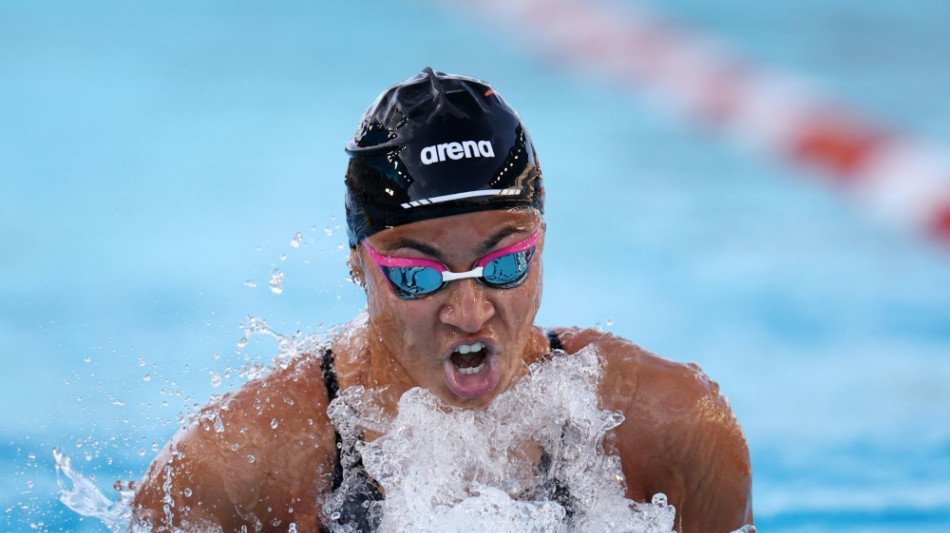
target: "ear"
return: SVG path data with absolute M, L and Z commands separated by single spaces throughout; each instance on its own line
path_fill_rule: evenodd
M 362 263 L 359 256 L 358 247 L 351 248 L 350 256 L 348 260 L 348 265 L 350 269 L 350 277 L 353 282 L 364 288 L 366 287 L 366 281 L 365 274 Z

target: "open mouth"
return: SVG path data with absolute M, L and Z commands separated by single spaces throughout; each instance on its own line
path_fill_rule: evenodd
M 500 378 L 500 370 L 497 352 L 490 344 L 480 341 L 470 343 L 460 344 L 453 349 L 445 363 L 446 382 L 450 390 L 456 395 L 462 398 L 469 399 L 477 398 L 489 393 L 497 386 Z
M 464 344 L 457 347 L 450 357 L 452 364 L 455 365 L 459 372 L 465 375 L 474 375 L 484 368 L 487 352 L 485 343 L 479 342 L 471 344 Z

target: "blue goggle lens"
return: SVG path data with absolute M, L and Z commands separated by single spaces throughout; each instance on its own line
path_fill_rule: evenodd
M 443 285 L 442 274 L 434 268 L 421 266 L 407 267 L 390 267 L 382 266 L 381 268 L 395 289 L 398 296 L 404 299 L 413 299 L 421 297 L 437 290 Z

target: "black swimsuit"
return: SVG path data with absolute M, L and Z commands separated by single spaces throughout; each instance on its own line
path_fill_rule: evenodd
M 347 465 L 348 488 L 341 506 L 331 518 L 333 522 L 348 531 L 369 532 L 375 531 L 379 524 L 379 518 L 370 509 L 384 499 L 378 484 L 366 471 L 358 452 L 354 450 L 350 456 L 351 464 Z M 334 366 L 333 352 L 328 348 L 323 353 L 321 367 L 329 399 L 331 403 L 339 394 L 339 385 Z M 334 429 L 337 451 L 337 459 L 333 477 L 332 490 L 336 491 L 344 481 L 343 441 L 339 432 Z M 572 516 L 572 500 L 568 488 L 556 480 L 552 499 L 565 507 L 568 516 Z M 548 330 L 547 334 L 553 355 L 563 353 L 563 346 L 556 332 Z M 552 459 L 545 449 L 543 449 L 538 467 L 542 471 L 547 471 L 551 466 Z M 330 532 L 326 527 L 321 527 L 321 532 Z

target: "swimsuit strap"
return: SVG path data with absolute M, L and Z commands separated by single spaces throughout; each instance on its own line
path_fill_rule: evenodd
M 563 506 L 569 519 L 573 517 L 575 512 L 574 506 L 576 499 L 571 495 L 569 487 L 559 479 L 554 477 L 554 485 L 553 500 Z M 550 344 L 552 356 L 558 356 L 567 354 L 556 330 L 547 330 L 546 335 Z M 546 471 L 551 468 L 552 458 L 550 454 L 546 449 L 542 449 L 540 464 L 541 471 Z
M 555 351 L 563 351 L 563 345 L 559 337 L 557 332 L 553 330 L 547 330 L 546 334 L 549 341 L 552 352 Z
M 328 396 L 328 400 L 331 402 L 338 396 L 339 390 L 339 385 L 335 370 L 333 351 L 329 347 L 324 350 L 322 355 L 321 368 Z M 343 471 L 341 458 L 342 442 L 342 437 L 334 426 L 334 432 L 337 455 L 332 482 L 332 490 L 336 490 L 342 482 L 343 476 Z
M 339 386 L 333 362 L 333 354 L 330 348 L 326 347 L 323 352 L 321 359 L 321 370 L 328 396 L 328 403 L 336 398 L 339 390 Z M 334 433 L 336 449 L 336 458 L 332 480 L 331 490 L 336 490 L 342 482 L 343 474 L 341 459 L 341 449 L 342 439 L 340 433 L 334 428 Z M 325 525 L 321 523 L 320 530 L 321 533 L 330 533 L 330 529 Z
M 342 506 L 339 510 L 339 517 L 333 521 L 338 525 L 353 531 L 366 532 L 374 532 L 378 525 L 378 517 L 370 516 L 370 509 L 365 503 L 384 499 L 375 480 L 366 472 L 358 452 L 353 448 L 350 452 L 355 455 L 351 458 L 352 463 L 346 476 L 348 487 Z M 322 354 L 321 368 L 329 400 L 332 401 L 339 396 L 339 384 L 335 369 L 333 353 L 328 347 Z M 334 426 L 334 434 L 337 452 L 332 481 L 332 491 L 338 490 L 343 483 L 344 477 L 343 454 L 343 438 Z M 322 525 L 321 532 L 330 531 Z
M 325 349 L 322 355 L 321 368 L 328 395 L 328 399 L 332 401 L 337 397 L 339 390 L 339 385 L 335 371 L 334 358 L 331 348 L 325 348 Z

